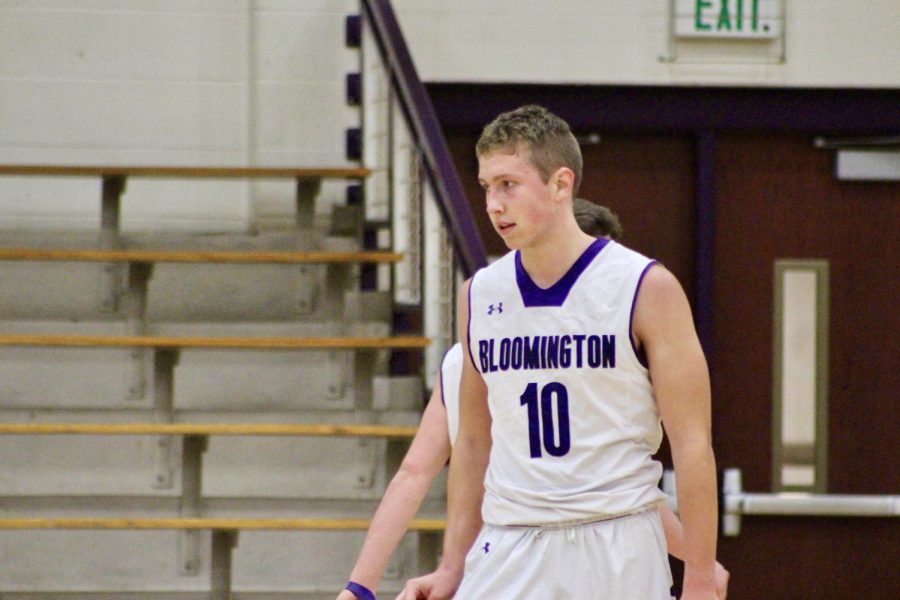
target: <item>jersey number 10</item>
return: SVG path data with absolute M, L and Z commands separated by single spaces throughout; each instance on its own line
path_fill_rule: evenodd
M 522 405 L 527 407 L 530 450 L 530 458 L 542 458 L 542 447 L 550 456 L 561 457 L 568 453 L 570 449 L 570 432 L 567 389 L 563 384 L 552 381 L 539 390 L 537 383 L 529 383 L 520 398 Z M 558 420 L 558 430 L 554 423 L 553 406 L 554 397 L 556 402 L 556 409 Z

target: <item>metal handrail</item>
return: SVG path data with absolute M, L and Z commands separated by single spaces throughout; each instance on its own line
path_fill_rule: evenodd
M 750 493 L 742 491 L 742 477 L 739 469 L 728 469 L 724 472 L 723 483 L 723 499 L 722 526 L 723 534 L 727 536 L 736 536 L 740 534 L 741 517 L 745 515 L 845 517 L 900 517 L 900 495 L 813 494 L 792 492 L 772 493 Z
M 362 5 L 375 35 L 376 41 L 390 75 L 391 84 L 395 90 L 409 125 L 411 134 L 422 153 L 422 162 L 448 228 L 452 245 L 465 277 L 473 275 L 476 270 L 487 264 L 486 252 L 465 194 L 431 101 L 423 84 L 418 75 L 407 47 L 398 22 L 389 0 L 362 0 Z

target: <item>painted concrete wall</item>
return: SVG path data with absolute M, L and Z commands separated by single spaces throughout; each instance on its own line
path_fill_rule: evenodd
M 421 75 L 427 81 L 473 81 L 611 84 L 694 85 L 748 85 L 806 87 L 900 87 L 900 5 L 894 0 L 865 0 L 858 2 L 831 0 L 768 0 L 783 14 L 784 40 L 771 42 L 757 40 L 744 42 L 687 41 L 677 42 L 671 38 L 670 15 L 674 0 L 493 0 L 487 3 L 480 0 L 393 0 Z M 722 2 L 734 23 L 737 0 L 703 0 L 714 13 L 721 14 Z M 745 14 L 750 11 L 754 0 L 742 0 Z M 707 21 L 714 29 L 719 16 L 707 16 Z
M 359 53 L 344 46 L 344 18 L 359 11 L 355 0 L 27 0 L 0 3 L 0 163 L 342 166 L 347 164 L 344 153 L 344 130 L 359 125 L 358 110 L 345 105 L 345 73 L 359 71 Z M 136 181 L 130 182 L 123 204 L 124 228 L 242 229 L 252 223 L 276 221 L 291 210 L 291 183 Z M 98 215 L 99 181 L 85 180 L 41 182 L 0 179 L 0 227 L 95 228 Z
M 344 18 L 360 10 L 357 0 L 23 0 L 0 3 L 0 163 L 73 163 L 332 166 L 345 164 L 343 131 L 360 123 L 359 111 L 344 102 L 344 75 L 359 69 L 359 53 L 344 47 Z M 868 0 L 854 3 L 831 0 L 771 0 L 784 14 L 784 39 L 767 42 L 674 41 L 670 35 L 670 2 L 662 0 L 491 0 L 394 0 L 395 5 L 421 75 L 428 81 L 481 81 L 626 84 L 897 87 L 900 83 L 900 5 L 894 0 Z M 169 227 L 218 231 L 273 226 L 290 217 L 292 187 L 287 183 L 133 181 L 129 186 L 123 209 L 124 229 Z M 0 180 L 0 227 L 94 229 L 97 221 L 98 182 L 87 180 L 41 182 L 4 178 Z M 340 201 L 343 186 L 325 187 L 325 200 Z

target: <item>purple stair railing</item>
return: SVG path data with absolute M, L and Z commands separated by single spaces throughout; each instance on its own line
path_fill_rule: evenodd
M 393 88 L 408 122 L 410 133 L 421 153 L 423 166 L 436 197 L 443 218 L 448 228 L 450 240 L 464 275 L 469 278 L 479 268 L 487 264 L 485 249 L 457 171 L 451 157 L 441 128 L 431 101 L 422 82 L 419 78 L 398 23 L 395 13 L 388 0 L 362 0 L 363 9 L 373 31 Z

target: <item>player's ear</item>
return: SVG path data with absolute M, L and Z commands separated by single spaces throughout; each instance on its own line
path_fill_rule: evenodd
M 573 171 L 566 167 L 561 167 L 555 171 L 551 177 L 551 181 L 554 191 L 555 199 L 560 200 L 567 196 L 571 200 L 573 199 L 572 194 L 575 176 Z

